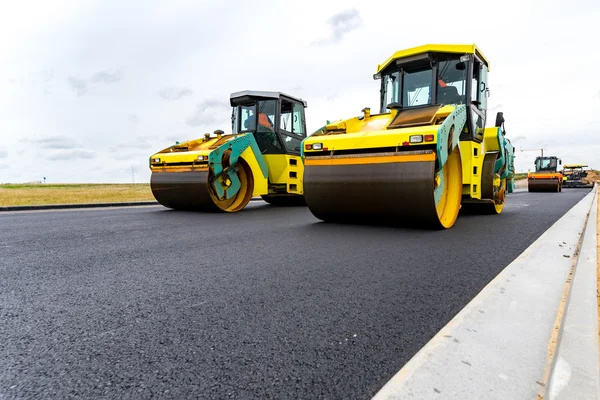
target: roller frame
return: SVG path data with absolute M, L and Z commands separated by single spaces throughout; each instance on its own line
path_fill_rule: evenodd
M 446 118 L 442 123 L 437 134 L 437 151 L 438 167 L 441 171 L 449 156 L 460 141 L 460 133 L 463 129 L 467 121 L 467 110 L 465 105 L 458 105 Z M 447 146 L 450 141 L 451 147 Z
M 211 184 L 215 191 L 216 196 L 220 200 L 228 200 L 237 194 L 241 186 L 238 176 L 238 160 L 242 153 L 250 146 L 265 178 L 268 176 L 268 170 L 264 159 L 252 134 L 244 134 L 233 138 L 209 153 L 209 167 L 212 171 L 213 176 Z M 231 152 L 227 161 L 225 157 L 227 151 Z M 231 182 L 229 185 L 226 184 L 227 180 Z M 223 166 L 224 162 L 227 166 Z

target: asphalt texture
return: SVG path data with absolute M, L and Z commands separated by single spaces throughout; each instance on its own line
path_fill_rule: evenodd
M 553 193 L 517 193 L 510 195 L 504 213 L 497 216 L 461 215 L 453 229 L 440 231 L 329 224 L 316 220 L 305 207 L 278 208 L 257 201 L 240 213 L 223 215 L 172 211 L 159 206 L 88 210 L 9 212 L 0 214 L 0 399 L 138 398 L 267 399 L 367 399 L 374 395 L 403 365 L 508 264 L 588 192 L 585 188 Z

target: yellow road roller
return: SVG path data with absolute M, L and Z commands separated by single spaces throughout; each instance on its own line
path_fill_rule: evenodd
M 512 191 L 514 174 L 514 148 L 505 135 L 503 112 L 497 113 L 494 126 L 486 128 L 487 116 L 489 62 L 476 45 L 429 44 L 396 52 L 377 68 L 374 78 L 380 81 L 380 111 L 376 114 L 365 108 L 355 117 L 330 123 L 303 141 L 304 180 L 304 195 L 307 206 L 315 217 L 325 221 L 406 224 L 444 229 L 453 226 L 462 207 L 474 208 L 485 213 L 500 214 L 504 207 L 506 193 Z
M 278 92 L 256 91 L 248 90 L 231 94 L 229 102 L 232 107 L 232 131 L 229 135 L 218 129 L 212 135 L 208 133 L 201 138 L 175 144 L 152 155 L 149 161 L 151 173 L 151 190 L 156 200 L 165 207 L 177 210 L 190 210 L 218 212 L 236 212 L 242 210 L 252 198 L 259 196 L 272 205 L 304 205 L 302 180 L 304 168 L 301 158 L 301 145 L 306 136 L 305 109 L 307 105 L 304 100 Z

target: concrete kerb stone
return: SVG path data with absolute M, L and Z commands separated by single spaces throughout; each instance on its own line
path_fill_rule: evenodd
M 414 398 L 423 399 L 515 399 L 536 398 L 546 388 L 549 374 L 551 340 L 556 333 L 557 312 L 561 307 L 566 282 L 570 279 L 573 260 L 579 250 L 585 224 L 594 200 L 596 188 L 573 207 L 499 274 L 461 311 L 376 393 L 373 400 Z
M 571 291 L 564 317 L 564 321 L 561 325 L 560 340 L 557 346 L 555 360 L 553 364 L 545 395 L 539 396 L 550 400 L 575 399 L 600 399 L 600 359 L 598 351 L 598 333 L 597 264 L 597 227 L 598 193 L 597 184 L 591 191 L 595 193 L 576 266 L 574 272 Z
M 159 203 L 155 201 L 143 201 L 139 202 L 118 202 L 96 203 L 66 204 L 53 204 L 29 206 L 0 206 L 0 212 L 5 211 L 22 211 L 43 210 L 66 209 L 89 208 L 118 207 L 148 206 L 159 205 Z M 255 197 L 250 200 L 253 201 L 262 201 L 261 197 Z

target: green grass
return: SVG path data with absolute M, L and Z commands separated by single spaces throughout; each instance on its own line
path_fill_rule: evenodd
M 527 178 L 528 173 L 524 172 L 525 173 L 515 173 L 514 178 L 514 180 L 518 180 Z
M 71 204 L 116 202 L 149 201 L 155 200 L 148 184 L 0 184 L 0 206 L 44 205 L 53 204 Z

